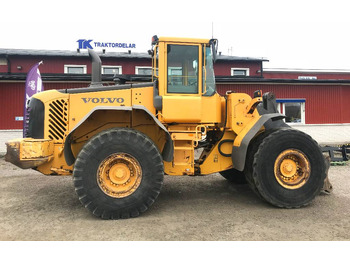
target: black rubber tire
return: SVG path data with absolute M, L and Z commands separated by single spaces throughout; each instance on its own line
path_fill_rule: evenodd
M 308 135 L 300 131 L 290 128 L 287 129 L 283 128 L 272 133 L 263 140 L 254 156 L 253 169 L 253 179 L 256 187 L 261 196 L 268 202 L 274 206 L 286 208 L 297 208 L 308 205 L 319 193 L 322 187 L 326 175 L 324 158 L 318 144 Z M 302 152 L 307 158 L 310 164 L 311 170 L 309 178 L 305 184 L 299 188 L 295 189 L 289 189 L 280 185 L 274 175 L 274 164 L 276 159 L 280 153 L 288 149 L 296 149 Z
M 114 219 L 136 217 L 147 210 L 153 203 L 159 194 L 163 183 L 164 172 L 163 161 L 158 149 L 154 144 L 152 140 L 144 134 L 135 130 L 126 128 L 115 128 L 103 131 L 95 136 L 89 141 L 84 146 L 78 155 L 74 166 L 73 175 L 75 190 L 81 203 L 91 212 L 96 216 L 105 219 Z M 142 172 L 142 178 L 139 186 L 132 194 L 123 198 L 116 198 L 106 195 L 100 188 L 97 181 L 97 170 L 101 162 L 113 153 L 126 153 L 134 157 L 140 164 Z
M 248 148 L 247 153 L 246 161 L 244 171 L 246 180 L 249 186 L 256 195 L 260 198 L 262 198 L 262 197 L 256 187 L 253 177 L 253 168 L 254 156 L 263 140 L 269 135 L 274 132 L 278 130 L 279 129 L 269 129 L 271 130 L 267 130 L 253 138 L 250 143 Z
M 271 133 L 277 130 L 278 129 L 272 129 L 264 132 L 260 134 L 253 139 L 252 140 L 248 147 L 246 160 L 245 167 L 243 171 L 239 171 L 235 169 L 231 169 L 219 172 L 224 178 L 231 182 L 235 184 L 248 184 L 251 189 L 260 197 L 261 197 L 258 191 L 257 190 L 252 177 L 253 167 L 252 169 L 253 164 L 254 156 L 260 144 L 266 136 L 267 136 Z
M 237 169 L 231 169 L 227 170 L 219 172 L 222 176 L 230 182 L 236 184 L 247 184 L 247 180 L 246 180 L 244 172 L 236 170 Z

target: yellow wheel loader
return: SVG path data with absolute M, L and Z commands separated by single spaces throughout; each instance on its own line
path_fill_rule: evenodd
M 194 39 L 158 37 L 154 36 L 152 40 L 152 82 L 109 85 L 105 87 L 101 81 L 101 60 L 93 50 L 89 50 L 93 68 L 91 86 L 84 88 L 45 91 L 32 96 L 28 108 L 29 120 L 25 138 L 8 141 L 6 160 L 22 168 L 32 168 L 46 175 L 73 175 L 75 190 L 82 204 L 96 216 L 105 219 L 114 219 L 136 217 L 149 208 L 160 193 L 164 175 L 208 175 L 218 172 L 231 182 L 247 182 L 256 194 L 274 206 L 289 208 L 296 208 L 309 204 L 320 191 L 326 175 L 324 158 L 318 145 L 311 137 L 286 125 L 283 120 L 284 116 L 278 113 L 274 96 L 270 93 L 263 94 L 257 90 L 252 97 L 243 93 L 227 92 L 225 96 L 220 96 L 216 91 L 213 66 L 216 56 L 218 41 L 214 39 Z M 199 158 L 195 156 L 195 151 L 201 151 Z

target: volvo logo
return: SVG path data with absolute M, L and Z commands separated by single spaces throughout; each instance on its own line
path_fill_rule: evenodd
M 92 103 L 96 104 L 101 103 L 105 104 L 108 103 L 122 103 L 124 102 L 124 98 L 81 98 L 84 102 L 85 103 Z

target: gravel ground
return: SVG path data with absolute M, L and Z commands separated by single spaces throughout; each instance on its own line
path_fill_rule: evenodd
M 218 174 L 210 175 L 206 177 L 174 177 L 166 176 L 161 193 L 152 207 L 145 213 L 137 218 L 124 220 L 108 221 L 98 219 L 91 215 L 80 203 L 75 194 L 71 177 L 47 177 L 33 170 L 22 170 L 0 159 L 0 240 L 350 240 L 350 166 L 331 166 L 329 176 L 334 189 L 330 195 L 320 195 L 308 207 L 288 210 L 273 207 L 259 199 L 246 185 L 232 185 Z

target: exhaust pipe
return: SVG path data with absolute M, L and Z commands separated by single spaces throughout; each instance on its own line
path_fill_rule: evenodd
M 93 87 L 102 86 L 102 80 L 101 69 L 101 65 L 102 63 L 100 58 L 96 53 L 96 52 L 91 49 L 88 49 L 89 56 L 91 57 L 92 61 L 92 67 L 91 82 L 90 87 Z

